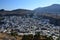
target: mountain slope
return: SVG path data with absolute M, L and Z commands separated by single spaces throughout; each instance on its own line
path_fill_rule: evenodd
M 46 13 L 44 12 L 53 13 L 60 13 L 60 4 L 53 4 L 53 5 L 46 7 L 40 7 L 35 9 L 34 11 L 39 12 L 41 12 Z
M 33 12 L 31 10 L 23 9 L 15 9 L 17 10 L 8 11 L 4 10 L 0 10 L 0 15 L 24 15 L 28 13 L 29 13 Z
M 47 16 L 55 18 L 60 18 L 60 4 L 53 4 L 53 5 L 45 7 L 40 7 L 35 9 L 34 11 L 38 16 L 39 14 L 42 15 Z

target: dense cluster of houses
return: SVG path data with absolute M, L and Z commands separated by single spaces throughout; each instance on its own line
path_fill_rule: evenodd
M 27 35 L 31 34 L 35 35 L 35 33 L 40 32 L 40 35 L 46 35 L 51 36 L 55 39 L 58 38 L 59 34 L 59 30 L 60 30 L 59 28 L 60 26 L 54 26 L 54 25 L 49 23 L 50 20 L 48 19 L 43 19 L 42 17 L 40 18 L 31 17 L 27 17 L 23 16 L 24 17 L 20 16 L 3 16 L 4 20 L 2 20 L 0 21 L 4 23 L 0 25 L 0 32 L 2 32 L 11 33 L 11 29 L 12 30 L 16 31 L 18 35 Z

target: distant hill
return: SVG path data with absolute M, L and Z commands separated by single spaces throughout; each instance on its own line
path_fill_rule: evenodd
M 56 18 L 60 18 L 60 4 L 53 4 L 53 5 L 45 7 L 40 7 L 33 10 L 21 9 L 12 10 L 10 11 L 2 9 L 0 11 L 0 16 L 3 15 L 22 15 L 29 14 L 33 12 L 34 14 L 46 16 Z
M 60 4 L 53 4 L 53 5 L 45 7 L 40 7 L 35 9 L 34 11 L 38 12 L 42 12 L 46 13 L 44 12 L 53 13 L 60 13 Z
M 39 14 L 42 15 L 51 17 L 55 18 L 57 18 L 55 17 L 60 18 L 60 4 L 53 4 L 53 5 L 45 7 L 40 7 L 35 9 L 34 12 L 39 15 Z
M 28 13 L 29 13 L 33 12 L 31 10 L 23 9 L 18 9 L 9 11 L 2 9 L 0 11 L 0 16 L 3 15 L 24 15 Z

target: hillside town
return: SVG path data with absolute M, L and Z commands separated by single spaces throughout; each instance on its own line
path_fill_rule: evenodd
M 17 32 L 18 35 L 27 35 L 31 34 L 35 35 L 38 31 L 39 32 L 41 36 L 42 35 L 52 36 L 54 40 L 55 40 L 59 37 L 60 33 L 59 34 L 60 28 L 60 26 L 55 26 L 54 24 L 50 24 L 49 21 L 51 20 L 47 19 L 43 18 L 44 17 L 39 17 L 39 18 L 36 16 L 31 17 L 27 15 L 29 17 L 23 16 L 3 16 L 0 18 L 1 20 L 0 25 L 0 33 L 3 32 L 1 33 L 6 33 L 10 34 L 12 30 L 16 32 Z M 2 18 L 3 19 L 1 19 L 1 18 Z

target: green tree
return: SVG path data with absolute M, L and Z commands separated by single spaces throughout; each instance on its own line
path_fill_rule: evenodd
M 56 39 L 59 40 L 60 40 L 60 36 Z
M 38 31 L 34 36 L 33 40 L 40 40 L 40 33 Z
M 18 35 L 16 31 L 12 30 L 11 29 L 11 34 L 9 35 L 13 36 L 17 36 Z
M 24 35 L 22 39 L 23 40 L 33 40 L 33 35 L 32 34 L 30 35 Z
M 47 40 L 53 40 L 52 36 L 50 36 L 45 39 Z

